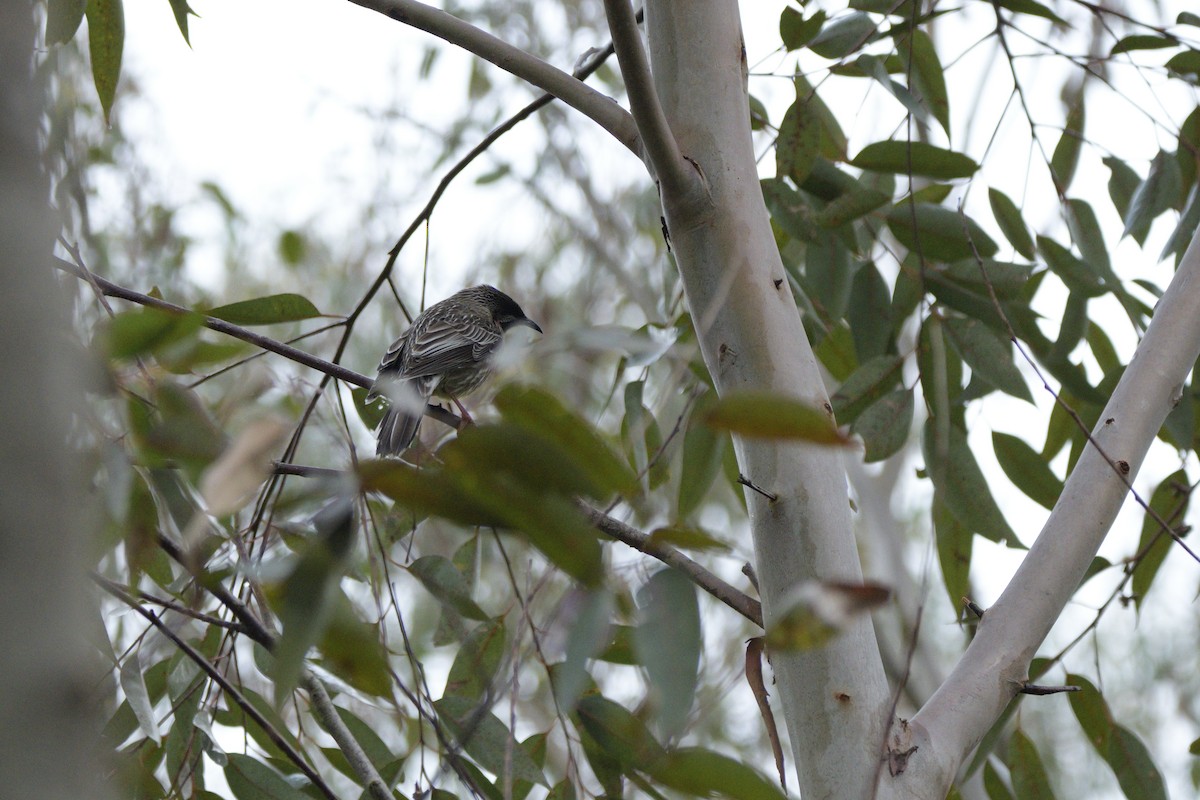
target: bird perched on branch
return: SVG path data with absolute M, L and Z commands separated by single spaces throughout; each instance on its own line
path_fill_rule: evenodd
M 490 374 L 492 358 L 502 342 L 504 332 L 515 326 L 525 326 L 541 333 L 540 325 L 527 318 L 520 306 L 510 297 L 488 284 L 465 289 L 429 307 L 415 318 L 407 330 L 390 346 L 380 362 L 378 375 L 366 400 L 385 397 L 390 404 L 377 430 L 377 456 L 400 455 L 415 438 L 427 401 L 435 394 L 453 400 L 467 421 L 471 418 L 458 400 L 478 388 Z

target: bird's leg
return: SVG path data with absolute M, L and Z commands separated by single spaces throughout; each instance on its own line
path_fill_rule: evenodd
M 467 410 L 456 396 L 451 395 L 450 398 L 457 407 L 461 415 L 463 421 L 463 425 L 473 424 L 473 419 Z

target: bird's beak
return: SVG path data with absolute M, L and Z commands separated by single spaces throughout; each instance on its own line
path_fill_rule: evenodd
M 520 319 L 514 320 L 514 325 L 522 325 L 531 328 L 540 334 L 544 332 L 537 323 L 527 318 L 522 318 Z

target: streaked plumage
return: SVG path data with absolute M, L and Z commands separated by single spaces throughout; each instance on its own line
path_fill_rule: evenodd
M 385 397 L 391 404 L 377 430 L 377 456 L 399 455 L 410 445 L 417 433 L 425 404 L 435 394 L 457 400 L 479 387 L 490 374 L 492 357 L 502 341 L 504 332 L 513 326 L 524 325 L 541 333 L 541 328 L 526 317 L 522 309 L 511 297 L 488 285 L 480 285 L 463 290 L 430 307 L 416 317 L 410 326 L 388 349 L 380 363 L 376 380 L 368 398 Z

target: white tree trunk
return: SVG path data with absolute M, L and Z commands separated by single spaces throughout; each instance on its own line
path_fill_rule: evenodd
M 663 202 L 671 241 L 706 362 L 720 392 L 743 389 L 768 390 L 797 398 L 821 409 L 828 399 L 779 255 L 760 188 L 748 122 L 745 55 L 738 6 L 734 0 L 654 0 L 647 5 L 647 27 L 655 85 L 679 149 L 704 174 L 714 203 L 706 215 L 664 191 Z M 869 798 L 885 735 L 890 697 L 872 626 L 865 617 L 827 647 L 804 653 L 777 653 L 771 658 L 804 798 Z M 861 570 L 851 529 L 846 472 L 836 449 L 763 440 L 735 439 L 740 470 L 750 481 L 779 497 L 773 502 L 752 490 L 746 493 L 767 627 L 787 591 L 806 579 L 862 581 Z
M 87 614 L 96 612 L 94 600 L 88 597 L 85 560 L 89 542 L 81 512 L 81 474 L 66 442 L 70 408 L 80 397 L 78 367 L 69 356 L 70 329 L 62 297 L 53 282 L 50 255 L 56 233 L 48 207 L 48 187 L 41 172 L 36 137 L 39 103 L 30 78 L 34 37 L 31 5 L 17 3 L 0 26 L 0 98 L 5 99 L 0 121 L 0 271 L 3 275 L 0 309 L 4 335 L 0 337 L 0 421 L 0 631 L 0 794 L 7 798 L 58 798 L 105 797 L 103 771 L 93 761 L 99 732 L 91 723 L 90 703 L 96 701 L 98 670 L 91 669 Z

